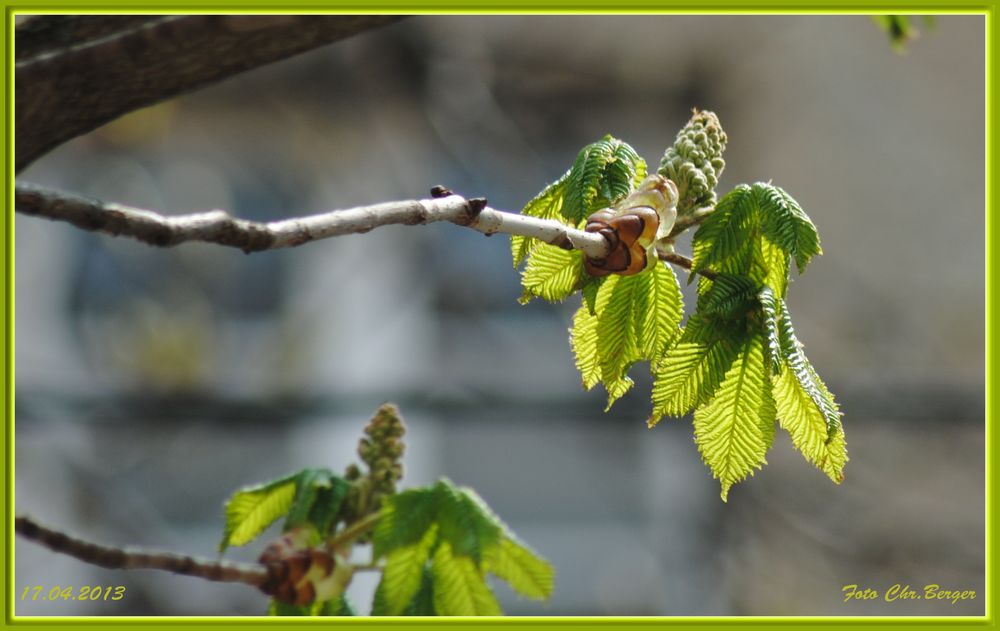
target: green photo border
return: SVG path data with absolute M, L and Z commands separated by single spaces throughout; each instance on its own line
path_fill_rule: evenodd
M 845 628 L 995 628 L 996 538 L 994 523 L 997 434 L 994 430 L 997 342 L 992 330 L 997 298 L 991 284 L 996 275 L 996 252 L 990 247 L 997 242 L 997 223 L 993 219 L 996 164 L 995 88 L 996 84 L 996 11 L 999 0 L 980 2 L 956 2 L 920 0 L 879 2 L 806 2 L 799 0 L 684 2 L 630 0 L 614 7 L 591 0 L 550 0 L 540 3 L 518 0 L 469 3 L 450 0 L 419 2 L 381 0 L 338 4 L 319 0 L 243 0 L 101 1 L 89 5 L 68 0 L 39 1 L 23 0 L 4 3 L 3 45 L 5 98 L 3 102 L 6 213 L 3 222 L 2 276 L 4 280 L 3 339 L 3 373 L 5 518 L 3 522 L 5 572 L 0 580 L 4 601 L 3 625 L 41 631 L 78 625 L 123 628 L 203 628 L 261 626 L 287 628 L 314 625 L 394 629 L 409 627 L 461 629 L 506 626 L 529 629 L 575 628 L 579 627 L 636 628 L 658 627 L 712 629 L 736 626 L 796 628 L 804 627 Z M 833 617 L 809 616 L 715 617 L 607 617 L 411 618 L 316 618 L 297 619 L 258 617 L 14 617 L 14 333 L 14 176 L 13 172 L 14 16 L 18 13 L 392 13 L 421 14 L 608 14 L 631 13 L 705 14 L 973 14 L 985 16 L 986 41 L 985 168 L 986 196 L 985 222 L 986 272 L 985 329 L 986 349 L 986 567 L 984 616 L 855 616 Z

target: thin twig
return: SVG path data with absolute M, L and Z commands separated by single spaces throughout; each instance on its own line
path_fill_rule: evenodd
M 558 221 L 541 219 L 489 208 L 482 199 L 467 199 L 455 194 L 440 198 L 391 202 L 266 223 L 235 219 L 222 210 L 168 217 L 152 211 L 89 199 L 76 195 L 19 182 L 16 187 L 16 210 L 21 213 L 69 223 L 81 229 L 131 237 L 155 246 L 172 246 L 189 241 L 198 241 L 239 248 L 247 253 L 296 246 L 312 241 L 337 236 L 367 232 L 377 227 L 392 224 L 414 225 L 445 221 L 468 227 L 488 235 L 499 233 L 527 236 L 567 249 L 580 249 L 590 257 L 601 258 L 607 255 L 607 242 L 601 235 L 574 229 Z
M 242 249 L 246 253 L 297 246 L 313 241 L 342 235 L 365 233 L 377 227 L 396 224 L 416 225 L 445 221 L 476 230 L 487 235 L 501 233 L 531 237 L 562 248 L 581 250 L 586 256 L 597 259 L 607 256 L 608 242 L 599 234 L 575 229 L 556 220 L 548 220 L 490 208 L 482 198 L 468 199 L 445 190 L 446 196 L 429 199 L 396 201 L 265 223 L 238 219 L 221 210 L 174 216 L 166 216 L 153 211 L 90 199 L 73 194 L 24 183 L 16 183 L 15 206 L 19 213 L 68 223 L 85 230 L 130 237 L 154 246 L 168 247 L 187 242 L 205 242 Z M 689 270 L 693 267 L 691 259 L 681 254 L 658 252 L 659 259 Z M 704 207 L 691 214 L 701 218 L 687 225 L 693 225 L 706 217 L 712 209 Z M 703 276 L 711 279 L 717 276 L 712 270 L 696 270 Z M 440 195 L 443 189 L 435 188 L 435 194 Z
M 693 260 L 683 255 L 671 252 L 670 253 L 658 251 L 657 254 L 661 261 L 662 260 L 683 268 L 689 270 L 693 270 Z M 713 280 L 717 277 L 717 273 L 708 269 L 702 269 L 695 272 L 704 277 Z
M 166 552 L 152 551 L 104 546 L 85 541 L 40 525 L 29 517 L 19 516 L 15 518 L 15 531 L 23 537 L 40 544 L 58 553 L 69 555 L 83 562 L 111 569 L 154 569 L 221 582 L 239 582 L 260 588 L 267 579 L 267 569 L 261 565 L 235 563 L 194 557 Z
M 353 565 L 353 571 L 358 572 L 383 571 L 385 568 L 384 564 L 374 563 L 369 564 L 357 564 Z
M 346 527 L 341 531 L 330 537 L 327 544 L 328 548 L 335 550 L 359 537 L 374 527 L 377 523 L 381 516 L 381 512 L 374 512 Z

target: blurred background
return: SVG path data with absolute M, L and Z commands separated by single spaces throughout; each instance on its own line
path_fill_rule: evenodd
M 509 241 L 449 225 L 385 228 L 288 250 L 253 254 L 193 243 L 166 251 L 33 218 L 16 217 L 16 509 L 91 540 L 212 556 L 222 533 L 222 502 L 237 488 L 311 465 L 344 470 L 370 413 L 386 399 L 399 403 L 409 428 L 404 485 L 426 484 L 442 476 L 475 488 L 510 526 L 556 566 L 556 593 L 543 605 L 496 588 L 506 612 L 517 615 L 940 615 L 984 613 L 984 17 L 944 15 L 900 56 L 867 16 L 421 16 L 342 42 L 133 114 L 60 148 L 22 174 L 22 179 L 172 214 L 222 208 L 246 219 L 270 220 L 383 201 L 425 197 L 436 183 L 514 211 L 570 166 L 579 148 L 609 133 L 630 142 L 653 168 L 694 107 L 716 111 L 730 137 L 720 194 L 742 182 L 771 179 L 798 199 L 819 228 L 825 252 L 790 289 L 789 304 L 810 358 L 842 404 L 850 459 L 841 487 L 808 464 L 780 431 L 762 472 L 734 488 L 726 505 L 694 446 L 689 417 L 646 428 L 650 383 L 645 365 L 632 368 L 637 386 L 607 414 L 602 390 L 582 391 L 566 333 L 577 302 L 518 306 L 519 280 L 510 265 Z M 262 614 L 267 598 L 248 588 L 159 573 L 105 571 L 17 540 L 15 585 L 127 585 L 127 597 L 117 603 L 17 603 L 17 614 Z M 977 591 L 972 601 L 843 602 L 842 587 L 850 583 L 883 591 L 896 583 Z M 374 583 L 361 575 L 349 594 L 366 611 Z M 233 559 L 255 559 L 262 543 L 232 551 Z

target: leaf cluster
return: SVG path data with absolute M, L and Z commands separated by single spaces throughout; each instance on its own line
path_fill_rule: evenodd
M 325 468 L 311 468 L 262 484 L 239 489 L 226 503 L 224 532 L 219 547 L 220 553 L 230 546 L 240 546 L 251 542 L 276 521 L 284 516 L 283 532 L 295 529 L 303 529 L 308 532 L 313 545 L 329 535 L 338 520 L 341 507 L 350 487 L 349 482 Z
M 547 599 L 553 590 L 554 572 L 550 565 L 519 540 L 471 489 L 456 486 L 443 478 L 433 486 L 405 491 L 387 499 L 373 537 L 373 554 L 376 559 L 385 559 L 385 566 L 374 600 L 373 615 L 499 615 L 501 610 L 486 579 L 487 572 L 505 581 L 516 591 L 527 598 Z
M 608 135 L 600 140 L 583 148 L 579 153 L 572 167 L 557 180 L 548 186 L 524 207 L 522 214 L 545 219 L 554 219 L 576 228 L 582 228 L 588 216 L 598 210 L 609 207 L 627 195 L 646 177 L 646 162 L 626 143 Z M 576 250 L 565 250 L 528 237 L 513 236 L 511 242 L 513 264 L 516 269 L 527 259 L 522 275 L 523 294 L 519 300 L 523 305 L 536 297 L 555 302 L 561 301 L 580 288 L 588 278 L 584 270 L 582 254 Z
M 602 382 L 608 394 L 608 408 L 633 386 L 628 370 L 635 362 L 648 361 L 654 379 L 650 428 L 666 415 L 678 417 L 694 411 L 694 438 L 702 457 L 720 483 L 724 501 L 731 486 L 763 466 L 778 424 L 785 429 L 805 458 L 839 484 L 847 458 L 841 415 L 835 400 L 807 358 L 795 334 L 786 300 L 792 261 L 800 275 L 822 250 L 817 229 L 800 205 L 785 190 L 768 182 L 735 186 L 704 215 L 693 238 L 690 282 L 699 278 L 696 308 L 682 327 L 683 298 L 672 268 L 658 264 L 636 275 L 591 278 L 583 272 L 582 255 L 519 239 L 513 248 L 515 266 L 526 256 L 530 257 L 522 278 L 524 301 L 534 296 L 557 302 L 580 290 L 583 302 L 573 317 L 570 342 L 586 390 Z M 570 225 L 579 225 L 582 209 L 613 204 L 630 192 L 622 185 L 629 174 L 632 187 L 642 169 L 612 171 L 607 168 L 609 152 L 591 145 L 581 151 L 573 168 L 524 207 L 527 214 L 544 211 Z M 704 188 L 706 181 L 714 187 L 726 138 L 713 113 L 697 112 L 664 159 L 672 173 L 691 173 L 688 190 L 698 181 L 697 203 L 715 199 L 715 192 Z M 575 191 L 583 172 L 592 174 L 582 192 Z M 717 151 L 708 170 L 704 147 Z M 595 190 L 612 194 L 599 199 Z
M 379 409 L 359 443 L 359 455 L 370 471 L 364 477 L 353 463 L 343 478 L 324 468 L 311 468 L 235 492 L 225 505 L 225 524 L 220 550 L 249 543 L 282 517 L 285 535 L 267 548 L 283 552 L 275 557 L 290 558 L 298 551 L 324 546 L 322 554 L 333 560 L 335 576 L 299 569 L 297 581 L 312 579 L 316 601 L 301 606 L 273 599 L 268 613 L 275 616 L 330 616 L 355 615 L 354 607 L 342 593 L 355 569 L 348 561 L 352 545 L 372 542 L 372 567 L 383 573 L 373 602 L 372 615 L 498 615 L 502 613 L 486 578 L 488 573 L 506 582 L 518 593 L 532 599 L 547 599 L 552 593 L 554 578 L 553 567 L 520 541 L 473 490 L 456 486 L 444 478 L 434 485 L 398 492 L 395 485 L 402 470 L 397 460 L 404 448 L 400 440 L 404 429 L 395 407 L 388 404 Z

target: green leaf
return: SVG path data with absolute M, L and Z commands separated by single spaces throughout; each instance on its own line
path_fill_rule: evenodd
M 664 265 L 657 264 L 653 268 L 631 276 L 609 276 L 599 290 L 596 303 L 597 321 L 597 349 L 601 378 L 608 393 L 608 408 L 629 390 L 633 383 L 626 373 L 634 362 L 645 359 L 656 363 L 679 332 L 679 324 L 683 314 L 683 300 L 674 273 Z
M 581 374 L 583 387 L 587 390 L 592 389 L 600 380 L 601 375 L 597 343 L 597 328 L 598 318 L 588 310 L 587 305 L 582 305 L 574 315 L 572 327 L 570 331 L 570 342 L 574 353 L 576 365 Z
M 606 135 L 602 140 L 587 146 L 579 153 L 573 167 L 560 179 L 549 186 L 524 207 L 522 214 L 549 219 L 557 219 L 578 229 L 592 212 L 610 206 L 627 195 L 645 176 L 646 168 L 645 163 L 628 144 Z M 527 257 L 527 265 L 522 274 L 523 294 L 519 300 L 523 305 L 536 296 L 554 302 L 561 301 L 578 289 L 583 288 L 591 306 L 596 292 L 595 282 L 584 271 L 582 254 L 574 249 L 568 251 L 531 239 L 512 237 L 512 258 L 516 269 Z
M 783 300 L 781 306 L 781 314 L 779 322 L 779 335 L 782 355 L 786 364 L 803 389 L 813 402 L 825 420 L 828 431 L 828 440 L 832 440 L 836 433 L 841 430 L 841 415 L 838 407 L 832 395 L 823 383 L 802 350 L 803 345 L 796 338 L 789 311 Z
M 225 504 L 225 523 L 223 537 L 219 545 L 220 553 L 230 545 L 239 546 L 250 542 L 280 517 L 286 514 L 291 507 L 296 493 L 296 484 L 300 474 L 296 473 L 261 485 L 245 488 L 238 491 Z
M 560 302 L 574 292 L 580 285 L 586 275 L 583 265 L 583 256 L 579 250 L 566 250 L 546 244 L 539 244 L 532 252 L 522 276 L 523 295 L 518 301 L 524 305 L 536 296 L 552 302 Z
M 638 329 L 639 345 L 643 358 L 653 363 L 658 362 L 667 348 L 680 333 L 680 323 L 683 317 L 683 297 L 676 277 L 672 269 L 665 264 L 657 264 L 652 269 L 640 275 L 647 277 L 647 290 L 645 294 L 645 305 L 640 304 L 641 310 L 635 314 L 636 325 Z
M 696 410 L 694 419 L 695 441 L 704 460 L 721 484 L 721 498 L 726 501 L 730 487 L 753 473 L 755 469 L 766 463 L 765 456 L 773 441 L 776 412 L 764 359 L 763 342 L 760 336 L 753 336 L 746 343 L 724 379 L 713 399 L 706 405 Z
M 789 255 L 766 237 L 759 237 L 754 244 L 753 260 L 754 264 L 750 274 L 752 278 L 765 285 L 772 288 L 778 297 L 782 298 L 786 296 L 789 272 Z
M 775 290 L 780 298 L 786 293 L 790 256 L 795 257 L 801 273 L 812 257 L 821 252 L 815 227 L 796 202 L 781 189 L 772 185 L 758 182 L 751 186 L 741 185 L 723 197 L 712 214 L 701 224 L 693 239 L 694 269 L 711 269 L 716 272 L 748 277 Z M 699 294 L 703 293 L 709 285 L 704 279 L 699 286 Z
M 842 428 L 837 429 L 830 438 L 828 431 L 827 420 L 791 369 L 786 366 L 774 378 L 774 387 L 773 391 L 779 423 L 789 434 L 794 445 L 810 463 L 814 464 L 837 484 L 843 481 L 845 464 L 848 460 L 844 433 Z
M 430 556 L 433 547 L 437 541 L 437 526 L 432 526 L 425 533 L 421 541 L 415 544 L 395 549 L 387 555 L 381 581 L 378 588 L 380 600 L 379 615 L 400 615 L 417 595 L 423 582 L 425 566 Z
M 419 543 L 427 531 L 436 521 L 439 502 L 439 494 L 435 487 L 408 490 L 384 498 L 379 520 L 373 534 L 373 556 L 380 558 L 398 548 Z
M 757 206 L 753 191 L 749 185 L 741 184 L 727 194 L 717 203 L 714 211 L 701 223 L 692 240 L 693 258 L 692 270 L 697 270 L 713 268 L 744 251 L 756 229 L 758 220 Z M 740 271 L 735 269 L 726 269 L 721 271 Z
M 802 273 L 812 258 L 822 253 L 818 232 L 814 224 L 798 203 L 785 191 L 779 187 L 759 182 L 753 185 L 754 194 L 762 212 L 761 228 L 763 234 L 787 253 L 795 258 L 798 271 Z
M 674 272 L 664 265 L 659 264 L 635 276 L 608 276 L 599 289 L 593 316 L 584 304 L 575 314 L 571 331 L 571 344 L 586 390 L 603 381 L 609 396 L 608 407 L 627 392 L 634 382 L 625 374 L 633 362 L 645 359 L 656 363 L 680 332 L 679 324 L 683 316 L 683 299 Z
M 586 146 L 580 151 L 568 175 L 568 185 L 561 211 L 563 218 L 570 224 L 576 226 L 595 211 L 611 206 L 630 192 L 645 176 L 646 164 L 627 143 L 607 135 L 599 141 Z
M 437 616 L 434 605 L 433 577 L 431 573 L 429 564 L 425 564 L 421 572 L 420 586 L 416 594 L 399 615 L 406 616 Z M 385 608 L 385 602 L 381 582 L 375 593 L 371 615 L 376 616 L 388 615 Z
M 780 370 L 783 360 L 780 341 L 779 318 L 781 311 L 780 300 L 770 287 L 764 286 L 757 295 L 761 306 L 765 336 L 767 356 L 770 363 L 771 373 L 776 374 Z
M 563 202 L 569 179 L 570 172 L 568 171 L 555 182 L 549 185 L 523 208 L 521 214 L 544 219 L 560 219 Z M 514 235 L 511 237 L 512 259 L 514 268 L 519 267 L 523 261 L 540 242 L 540 240 Z
M 749 309 L 754 308 L 759 289 L 757 283 L 752 279 L 745 276 L 724 273 L 720 273 L 712 281 L 711 287 L 698 298 L 697 310 L 699 314 L 707 317 L 731 320 L 745 317 Z
M 303 470 L 298 478 L 295 497 L 284 526 L 286 531 L 309 523 L 315 527 L 320 537 L 326 537 L 339 514 L 340 507 L 350 487 L 348 482 L 324 468 Z
M 434 597 L 433 576 L 430 570 L 429 566 L 425 566 L 422 573 L 421 585 L 416 595 L 404 610 L 403 615 L 408 616 L 435 616 L 437 613 L 434 607 Z
M 633 382 L 625 375 L 632 364 L 642 358 L 639 343 L 635 313 L 645 304 L 648 274 L 642 273 L 632 276 L 610 276 L 598 291 L 597 304 L 598 319 L 597 328 L 597 344 L 600 363 L 601 378 L 608 392 L 608 408 L 630 388 Z
M 741 342 L 738 329 L 734 334 L 731 327 L 718 327 L 713 335 L 706 332 L 710 325 L 704 323 L 704 317 L 696 314 L 690 318 L 683 334 L 668 350 L 662 359 L 654 368 L 654 383 L 652 393 L 653 411 L 646 424 L 651 428 L 665 415 L 680 417 L 695 407 L 708 402 L 716 391 L 739 353 Z
M 477 566 L 481 563 L 483 551 L 499 542 L 503 532 L 503 525 L 478 495 L 472 489 L 455 487 L 447 479 L 441 479 L 434 487 L 439 496 L 437 521 L 441 540 L 448 542 L 453 553 L 458 556 L 469 556 Z
M 596 315 L 596 298 L 600 287 L 603 283 L 606 277 L 588 277 L 582 282 L 581 293 L 583 297 L 584 304 L 591 315 Z
M 436 525 L 440 540 L 449 542 L 455 554 L 471 557 L 478 566 L 483 550 L 499 541 L 503 531 L 503 525 L 475 492 L 467 488 L 456 487 L 446 479 L 441 479 L 431 488 L 413 489 L 386 498 L 383 505 L 381 516 L 373 535 L 374 557 L 380 558 L 399 548 L 414 545 L 422 541 L 431 527 Z
M 484 573 L 469 556 L 453 554 L 451 544 L 447 541 L 441 541 L 434 554 L 431 569 L 433 580 L 433 594 L 434 608 L 438 615 L 447 616 L 472 616 L 501 615 L 502 611 L 491 590 L 485 581 Z
M 525 545 L 509 537 L 504 537 L 499 544 L 488 549 L 484 557 L 484 566 L 486 570 L 505 581 L 516 591 L 526 597 L 540 600 L 549 598 L 554 588 L 554 570 L 550 564 Z

